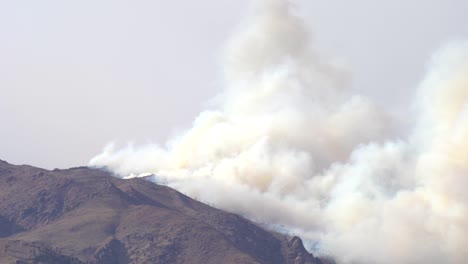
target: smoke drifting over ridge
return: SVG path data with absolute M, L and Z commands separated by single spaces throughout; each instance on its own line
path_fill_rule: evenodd
M 468 255 L 468 175 L 468 43 L 454 43 L 439 51 L 433 58 L 427 76 L 421 85 L 414 101 L 417 111 L 411 118 L 415 124 L 409 135 L 401 136 L 389 115 L 369 98 L 358 94 L 347 86 L 345 72 L 320 58 L 311 48 L 306 27 L 300 18 L 294 14 L 294 8 L 285 0 L 254 1 L 251 16 L 244 23 L 244 28 L 235 35 L 227 47 L 225 70 L 225 88 L 220 96 L 220 104 L 217 110 L 207 110 L 198 116 L 191 129 L 168 143 L 166 147 L 155 145 L 115 149 L 111 145 L 89 163 L 94 166 L 104 166 L 123 176 L 154 172 L 156 181 L 163 182 L 196 198 L 265 223 L 281 225 L 309 240 L 317 242 L 319 253 L 330 253 L 341 263 L 455 263 L 464 263 Z

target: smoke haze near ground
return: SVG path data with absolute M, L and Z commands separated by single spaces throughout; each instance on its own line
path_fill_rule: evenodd
M 216 106 L 201 113 L 195 120 L 192 128 L 164 145 L 130 146 L 120 149 L 110 145 L 90 162 L 91 166 L 105 167 L 123 176 L 152 173 L 156 182 L 165 183 L 199 200 L 211 203 L 220 208 L 239 213 L 257 221 L 280 226 L 313 242 L 318 253 L 331 254 L 341 263 L 416 263 L 463 263 L 468 256 L 468 193 L 465 187 L 468 183 L 468 46 L 466 42 L 451 43 L 434 55 L 414 99 L 414 111 L 406 116 L 414 126 L 402 129 L 389 111 L 366 97 L 349 88 L 347 71 L 322 58 L 313 50 L 309 32 L 291 4 L 283 0 L 254 1 L 250 15 L 227 45 L 224 70 L 225 88 L 215 99 Z

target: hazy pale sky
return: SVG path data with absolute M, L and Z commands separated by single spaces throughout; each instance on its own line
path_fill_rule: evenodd
M 110 141 L 162 142 L 175 133 L 189 126 L 195 116 L 220 89 L 220 58 L 223 45 L 247 9 L 248 0 L 162 1 L 101 0 L 96 1 L 22 0 L 14 1 L 0 0 L 0 158 L 13 163 L 25 163 L 48 168 L 84 165 Z M 352 85 L 387 105 L 405 107 L 423 74 L 427 60 L 436 49 L 448 41 L 466 38 L 468 34 L 468 2 L 464 0 L 400 0 L 386 1 L 364 0 L 349 1 L 343 0 L 319 1 L 297 1 L 300 12 L 310 25 L 315 44 L 323 56 L 344 64 L 352 74 Z

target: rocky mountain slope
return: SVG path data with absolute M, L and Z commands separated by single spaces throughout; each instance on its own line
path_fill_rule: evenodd
M 325 263 L 306 252 L 301 241 L 298 237 L 289 238 L 266 230 L 240 216 L 219 210 L 196 201 L 168 187 L 157 185 L 141 179 L 122 180 L 111 176 L 108 172 L 85 167 L 51 171 L 28 166 L 15 166 L 0 160 L 0 263 L 129 263 L 135 264 L 144 263 L 217 263 L 314 264 Z

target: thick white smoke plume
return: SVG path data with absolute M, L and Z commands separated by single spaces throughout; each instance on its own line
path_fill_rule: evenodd
M 225 72 L 226 87 L 221 95 L 219 109 L 202 112 L 190 130 L 170 142 L 166 147 L 156 146 L 129 147 L 119 150 L 109 147 L 91 161 L 91 165 L 106 167 L 122 175 L 154 173 L 156 181 L 163 182 L 196 198 L 261 222 L 283 226 L 288 230 L 317 243 L 318 253 L 333 254 L 339 263 L 414 264 L 466 263 L 468 256 L 468 43 L 452 44 L 434 56 L 427 77 L 422 83 L 415 100 L 414 127 L 409 135 L 399 136 L 390 117 L 369 99 L 346 87 L 346 74 L 318 57 L 310 48 L 307 29 L 286 0 L 263 1 L 254 6 L 251 18 L 244 22 L 246 28 L 232 39 L 227 49 Z

